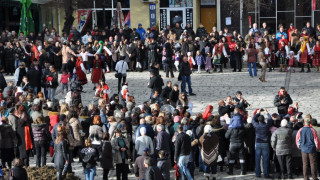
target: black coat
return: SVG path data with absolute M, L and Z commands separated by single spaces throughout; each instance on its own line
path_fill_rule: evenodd
M 175 151 L 174 158 L 177 162 L 179 157 L 179 156 L 184 155 L 189 155 L 191 151 L 191 139 L 188 135 L 183 132 L 182 132 L 177 135 L 175 145 Z
M 41 85 L 41 79 L 42 73 L 41 75 L 41 70 L 37 70 L 33 68 L 29 70 L 27 74 L 27 76 L 29 81 L 29 85 L 33 87 L 40 87 Z
M 161 98 L 164 103 L 164 104 L 168 104 L 169 102 L 166 100 L 169 99 L 170 92 L 172 91 L 172 88 L 167 86 L 164 88 L 163 88 L 162 92 L 160 98 L 161 96 Z
M 179 98 L 179 89 L 178 91 L 174 91 L 173 88 L 169 95 L 170 102 L 173 107 L 176 107 L 176 104 Z
M 274 101 L 274 105 L 277 107 L 278 111 L 279 114 L 283 114 L 285 115 L 287 114 L 289 105 L 293 103 L 293 102 L 289 94 L 284 95 L 286 96 L 281 97 L 278 95 L 276 95 Z M 285 102 L 285 104 L 282 104 L 281 101 L 284 100 Z
M 234 108 L 234 107 L 229 106 L 231 105 L 227 105 L 225 106 L 220 106 L 218 107 L 218 111 L 220 116 L 223 116 L 227 113 L 230 118 L 231 116 L 231 112 L 233 112 Z
M 146 171 L 146 180 L 162 180 L 162 176 L 160 171 L 158 167 L 154 165 L 155 166 L 148 167 Z
M 101 156 L 102 155 L 100 163 L 102 168 L 105 169 L 112 169 L 113 167 L 113 163 L 112 148 L 111 143 L 108 141 L 103 141 L 102 144 L 102 152 Z
M 183 76 L 190 76 L 191 74 L 190 64 L 187 62 L 182 62 L 180 65 L 180 75 Z
M 0 73 L 0 89 L 4 90 L 5 87 L 7 87 L 7 84 L 5 79 L 2 73 Z
M 153 94 L 155 91 L 159 91 L 158 92 L 160 95 L 162 91 L 162 86 L 164 85 L 163 80 L 160 76 L 154 76 L 150 79 L 149 86 L 147 87 L 151 88 Z
M 245 136 L 245 132 L 244 128 L 240 128 L 236 129 L 232 128 L 229 128 L 225 135 L 225 136 L 226 139 L 230 139 L 230 142 L 233 143 L 243 143 L 244 141 Z
M 28 180 L 28 175 L 26 170 L 22 167 L 13 167 L 11 170 L 12 176 L 12 180 Z

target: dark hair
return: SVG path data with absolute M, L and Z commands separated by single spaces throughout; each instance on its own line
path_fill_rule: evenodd
M 179 131 L 183 131 L 183 125 L 179 125 L 177 129 Z
M 179 110 L 178 109 L 174 109 L 172 115 L 175 116 L 179 115 Z
M 149 166 L 153 166 L 153 161 L 151 157 L 146 157 L 144 161 L 144 163 L 148 165 Z
M 258 118 L 259 123 L 260 122 L 264 122 L 265 119 L 263 115 L 260 115 Z
M 313 126 L 317 126 L 317 120 L 315 119 L 311 119 L 310 122 L 311 125 Z

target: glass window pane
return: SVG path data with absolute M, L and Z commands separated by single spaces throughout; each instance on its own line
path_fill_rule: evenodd
M 280 11 L 287 11 L 294 10 L 294 0 L 277 0 L 277 10 Z
M 311 22 L 311 17 L 297 17 L 296 20 L 296 28 L 300 30 L 306 25 L 306 22 Z
M 116 8 L 117 4 L 117 2 L 121 2 L 121 7 L 124 8 L 130 8 L 130 0 L 113 0 L 114 4 L 114 8 Z M 105 0 L 107 1 L 109 0 Z
M 279 12 L 277 15 L 277 21 L 278 25 L 277 26 L 281 24 L 282 24 L 285 30 L 288 28 L 289 28 L 291 22 L 292 24 L 294 21 L 294 12 Z
M 268 0 L 260 0 L 260 17 L 275 17 L 276 15 L 275 0 L 272 1 Z
M 272 34 L 276 32 L 277 27 L 276 22 L 276 18 L 260 18 L 260 27 L 259 25 L 260 29 L 262 27 L 262 23 L 265 22 L 267 23 L 267 27 L 269 31 L 267 32 L 270 34 Z
M 311 0 L 296 0 L 296 16 L 311 16 Z
M 169 7 L 169 0 L 161 0 L 160 3 L 160 7 Z M 174 0 L 170 0 L 170 2 L 172 5 L 171 1 L 172 1 Z
M 318 25 L 320 25 L 320 18 L 316 18 L 316 17 L 320 17 L 320 11 L 315 11 L 314 14 L 315 19 L 314 17 L 314 23 L 315 27 Z

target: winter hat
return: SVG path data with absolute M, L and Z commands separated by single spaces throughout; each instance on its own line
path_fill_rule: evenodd
M 181 118 L 180 116 L 175 116 L 174 119 L 174 123 L 176 123 L 180 122 Z
M 52 108 L 53 104 L 53 102 L 47 102 L 47 104 L 48 108 Z
M 33 101 L 33 102 L 34 105 L 38 105 L 40 103 L 40 99 L 39 98 L 35 98 Z
M 188 136 L 192 137 L 192 133 L 193 134 L 191 130 L 187 130 L 186 133 Z
M 204 133 L 208 133 L 212 132 L 212 126 L 210 125 L 206 125 L 204 128 Z
M 286 127 L 288 123 L 289 122 L 285 119 L 284 118 L 281 122 L 281 127 Z
M 190 56 L 192 55 L 191 52 L 188 52 L 187 55 Z
M 150 151 L 148 147 L 145 147 L 143 151 L 145 152 L 149 152 Z
M 141 127 L 140 130 L 140 134 L 142 135 L 146 135 L 146 128 L 145 127 Z

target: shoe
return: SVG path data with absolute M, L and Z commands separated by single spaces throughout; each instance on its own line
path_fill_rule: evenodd
M 195 96 L 197 94 L 191 93 L 190 92 L 189 96 Z
M 95 90 L 97 88 L 95 87 L 92 89 Z
M 246 175 L 246 172 L 245 171 L 241 171 L 240 175 Z
M 262 82 L 264 81 L 260 78 L 258 79 Z
M 264 176 L 265 179 L 272 179 L 272 177 L 268 175 L 269 176 Z
M 295 70 L 293 68 L 292 72 L 295 73 Z
M 294 179 L 293 178 L 291 174 L 288 178 L 290 180 Z
M 231 71 L 234 72 L 236 72 L 236 70 Z
M 233 172 L 229 171 L 226 173 L 229 175 L 233 175 Z

